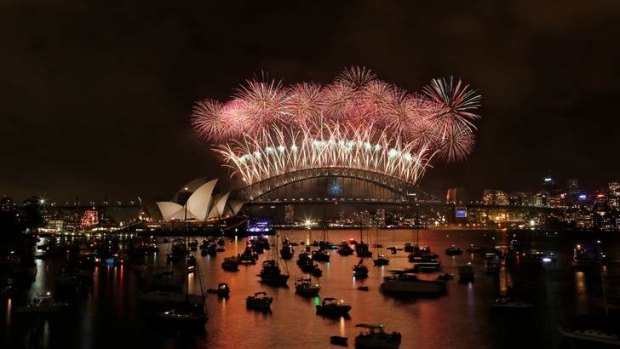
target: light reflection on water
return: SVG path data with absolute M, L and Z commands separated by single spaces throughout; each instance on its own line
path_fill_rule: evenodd
M 191 273 L 187 279 L 190 293 L 200 293 L 200 279 L 205 290 L 223 281 L 231 287 L 231 299 L 219 299 L 212 294 L 206 299 L 209 316 L 205 334 L 184 334 L 181 338 L 175 331 L 161 331 L 152 327 L 144 309 L 137 301 L 137 277 L 130 267 L 96 267 L 93 273 L 93 289 L 77 302 L 76 316 L 39 324 L 39 338 L 38 347 L 115 348 L 121 335 L 126 346 L 157 348 L 203 347 L 216 348 L 291 348 L 302 344 L 308 348 L 325 348 L 331 335 L 348 335 L 350 344 L 359 331 L 353 326 L 358 323 L 385 322 L 387 331 L 400 331 L 403 335 L 402 348 L 425 348 L 448 347 L 468 348 L 523 347 L 553 347 L 557 321 L 575 312 L 588 312 L 588 286 L 591 278 L 582 271 L 575 272 L 568 262 L 571 241 L 563 243 L 551 237 L 531 238 L 537 247 L 559 254 L 558 266 L 543 267 L 528 266 L 522 261 L 517 269 L 501 265 L 499 278 L 485 274 L 483 259 L 478 255 L 465 254 L 454 257 L 444 256 L 443 249 L 454 244 L 464 249 L 472 243 L 486 247 L 496 240 L 498 244 L 508 244 L 506 233 L 455 231 L 447 233 L 419 230 L 420 245 L 429 245 L 439 254 L 446 273 L 456 274 L 456 281 L 450 281 L 448 295 L 437 299 L 400 299 L 384 296 L 377 290 L 389 270 L 411 267 L 403 251 L 394 256 L 384 248 L 379 251 L 391 260 L 389 266 L 375 268 L 369 258 L 365 262 L 369 269 L 369 278 L 360 282 L 352 277 L 352 267 L 360 260 L 354 256 L 342 257 L 333 251 L 330 263 L 318 263 L 323 272 L 320 296 L 341 299 L 352 305 L 351 318 L 332 320 L 316 316 L 314 306 L 320 299 L 306 299 L 295 294 L 294 279 L 303 276 L 295 262 L 304 245 L 295 247 L 295 257 L 287 263 L 291 274 L 288 288 L 273 288 L 259 283 L 256 276 L 260 270 L 260 262 L 278 251 L 266 251 L 257 265 L 241 266 L 237 273 L 223 271 L 220 266 L 224 257 L 242 253 L 246 241 L 238 237 L 226 242 L 226 251 L 214 257 L 200 255 L 199 251 L 195 252 L 201 277 Z M 525 336 L 505 337 L 501 328 L 519 326 L 505 317 L 497 317 L 490 312 L 489 305 L 493 298 L 525 284 L 528 288 L 526 295 L 536 299 L 539 294 L 554 300 L 559 306 L 552 314 L 555 318 L 549 320 L 544 304 L 539 304 L 535 317 L 522 319 L 523 326 L 538 326 L 541 336 Z M 54 287 L 55 262 L 37 260 L 37 275 L 30 294 L 42 293 Z M 262 289 L 274 298 L 271 314 L 250 311 L 245 308 L 245 297 Z M 377 241 L 385 247 L 395 245 L 399 247 L 417 235 L 411 230 L 380 231 Z M 23 323 L 14 331 L 9 331 L 14 325 L 9 315 L 14 303 L 10 300 L 3 304 L 5 317 L 2 326 L 14 338 L 27 330 Z M 458 266 L 472 261 L 476 275 L 475 282 L 465 285 L 458 283 Z M 293 241 L 319 239 L 323 232 L 303 230 L 285 233 Z M 160 254 L 144 259 L 165 269 L 170 244 L 160 244 Z M 359 240 L 360 230 L 328 232 L 331 241 L 336 243 L 354 237 Z M 364 234 L 365 241 L 376 242 L 377 233 Z M 357 286 L 363 284 L 369 287 L 369 292 L 358 291 Z M 75 342 L 64 343 L 61 337 L 75 337 Z M 566 292 L 568 286 L 576 291 L 574 295 Z M 437 275 L 423 275 L 431 279 Z

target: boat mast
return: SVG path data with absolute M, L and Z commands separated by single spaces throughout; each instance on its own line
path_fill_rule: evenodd
M 604 305 L 605 315 L 608 319 L 609 313 L 607 300 L 607 296 L 605 278 L 602 262 L 600 244 L 601 246 L 601 240 L 597 240 L 597 256 L 599 263 L 599 269 L 601 280 L 602 293 L 603 297 Z

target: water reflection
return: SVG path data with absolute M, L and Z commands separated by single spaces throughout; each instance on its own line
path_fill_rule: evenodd
M 576 309 L 578 314 L 587 314 L 588 306 L 588 296 L 586 286 L 585 273 L 582 271 L 575 271 L 575 280 L 576 302 Z
M 321 285 L 320 296 L 341 299 L 352 305 L 351 318 L 327 319 L 316 316 L 314 306 L 321 298 L 300 298 L 292 285 L 294 277 L 303 275 L 294 262 L 304 246 L 295 246 L 295 257 L 287 265 L 291 275 L 290 288 L 273 288 L 259 283 L 257 276 L 261 264 L 244 266 L 236 273 L 222 271 L 220 265 L 223 258 L 240 253 L 245 248 L 245 239 L 235 237 L 225 244 L 226 251 L 214 257 L 202 257 L 199 252 L 194 252 L 199 268 L 186 279 L 190 293 L 197 294 L 224 281 L 231 287 L 231 299 L 206 298 L 209 317 L 205 334 L 181 334 L 169 330 L 163 331 L 152 326 L 148 313 L 137 300 L 139 280 L 131 265 L 95 267 L 92 275 L 93 285 L 89 291 L 77 297 L 74 313 L 58 320 L 18 323 L 10 314 L 17 303 L 12 298 L 2 302 L 3 312 L 2 325 L 7 336 L 1 343 L 7 348 L 35 347 L 46 348 L 67 348 L 116 347 L 122 334 L 123 346 L 158 348 L 194 347 L 273 349 L 300 346 L 300 337 L 307 348 L 327 348 L 330 335 L 353 336 L 357 333 L 354 327 L 356 323 L 385 323 L 387 328 L 404 334 L 402 348 L 473 347 L 499 347 L 498 343 L 511 343 L 509 347 L 551 347 L 555 342 L 555 325 L 574 311 L 588 313 L 588 289 L 601 280 L 588 271 L 575 271 L 562 253 L 570 255 L 570 242 L 564 243 L 553 235 L 491 233 L 487 232 L 444 232 L 420 230 L 418 234 L 411 230 L 390 230 L 372 234 L 374 242 L 384 245 L 377 251 L 390 257 L 390 266 L 375 268 L 369 258 L 365 263 L 369 269 L 369 278 L 357 281 L 352 275 L 352 268 L 359 260 L 354 256 L 344 257 L 332 252 L 330 263 L 318 263 L 324 274 L 318 281 Z M 416 238 L 440 254 L 444 273 L 458 274 L 458 265 L 472 262 L 476 271 L 476 281 L 465 285 L 450 280 L 448 295 L 435 299 L 402 299 L 385 296 L 379 292 L 379 286 L 389 270 L 412 267 L 403 251 L 393 255 L 384 247 L 403 244 Z M 515 237 L 540 250 L 551 250 L 558 254 L 558 264 L 552 268 L 541 268 L 528 262 L 499 263 L 499 276 L 484 273 L 486 265 L 482 256 L 468 253 L 453 257 L 443 256 L 443 249 L 453 244 L 464 248 L 472 244 L 485 247 L 497 244 L 505 248 Z M 566 307 L 537 304 L 537 317 L 547 319 L 540 324 L 542 337 L 514 336 L 516 332 L 525 331 L 535 318 L 520 319 L 523 324 L 509 322 L 510 317 L 490 314 L 489 303 L 499 295 L 507 295 L 512 289 L 521 291 L 520 295 L 534 300 L 550 294 L 550 300 Z M 36 260 L 37 275 L 30 292 L 36 294 L 54 289 L 55 278 L 61 266 L 53 260 Z M 275 298 L 271 313 L 248 311 L 245 306 L 245 297 L 262 289 Z M 183 270 L 178 266 L 166 264 L 166 254 L 171 244 L 159 244 L 160 253 L 143 258 L 146 264 L 161 270 Z M 305 241 L 309 243 L 320 235 L 307 230 L 285 232 L 291 241 Z M 333 243 L 353 237 L 359 238 L 359 230 L 329 232 Z M 603 268 L 604 279 L 612 286 L 620 270 Z M 357 291 L 357 285 L 369 285 L 369 292 Z M 271 250 L 261 256 L 261 261 L 278 251 Z M 502 330 L 508 322 L 511 331 Z M 436 273 L 423 278 L 435 278 Z

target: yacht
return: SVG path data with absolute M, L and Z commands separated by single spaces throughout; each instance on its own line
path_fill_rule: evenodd
M 327 316 L 328 317 L 335 317 L 348 316 L 348 312 L 351 310 L 351 306 L 347 304 L 342 300 L 338 301 L 337 299 L 331 297 L 327 297 L 322 300 L 321 304 L 316 305 L 316 311 L 317 315 Z
M 207 322 L 208 318 L 203 304 L 182 303 L 156 314 L 156 318 L 161 321 L 165 322 L 168 324 L 176 324 L 185 326 L 190 325 L 197 325 L 202 326 Z
M 445 249 L 445 251 L 446 255 L 451 256 L 459 255 L 463 254 L 463 251 L 459 248 L 454 245 L 451 246 Z
M 247 246 L 243 253 L 239 255 L 238 261 L 242 264 L 255 264 L 258 258 L 258 254 L 254 252 L 254 250 L 249 246 Z
M 292 258 L 294 254 L 294 250 L 291 244 L 285 242 L 282 247 L 280 251 L 280 254 L 281 258 L 286 260 Z
M 359 334 L 355 340 L 355 349 L 398 349 L 400 346 L 402 337 L 400 333 L 396 332 L 388 333 L 384 331 L 384 326 L 381 324 L 357 324 L 356 327 L 364 328 L 366 331 Z
M 375 258 L 373 261 L 373 262 L 375 266 L 380 266 L 389 265 L 389 259 L 387 258 L 383 255 L 379 255 L 376 260 Z
M 470 261 L 470 263 L 463 265 L 458 268 L 459 274 L 459 282 L 464 283 L 474 282 L 475 278 L 473 267 Z
M 356 254 L 358 257 L 363 258 L 372 257 L 372 253 L 369 249 L 369 245 L 363 242 L 360 242 L 356 244 L 356 249 L 355 247 Z
M 317 296 L 321 288 L 319 284 L 312 284 L 311 279 L 307 279 L 303 278 L 305 279 L 298 279 L 295 283 L 295 285 L 296 293 L 302 296 L 307 297 L 313 297 Z
M 330 255 L 328 251 L 321 249 L 320 250 L 312 251 L 312 255 L 311 256 L 312 260 L 318 261 L 321 262 L 329 262 L 330 258 Z
M 215 289 L 211 289 L 211 288 L 206 291 L 209 293 L 216 294 L 221 298 L 225 298 L 229 297 L 230 293 L 230 289 L 227 283 L 219 283 L 217 288 Z
M 36 296 L 32 299 L 31 303 L 25 306 L 15 308 L 13 311 L 14 313 L 23 314 L 36 314 L 53 313 L 65 310 L 69 307 L 68 303 L 61 302 L 53 298 L 49 292 L 44 295 L 40 295 Z
M 445 293 L 447 290 L 446 282 L 439 280 L 423 280 L 418 278 L 416 274 L 402 271 L 397 271 L 391 276 L 386 276 L 383 283 L 381 284 L 380 289 L 383 293 L 398 295 L 439 295 Z
M 611 347 L 620 347 L 620 339 L 617 334 L 611 333 L 598 329 L 579 329 L 571 330 L 560 326 L 558 329 L 561 335 L 570 340 L 576 340 L 581 342 L 590 343 L 595 343 L 599 345 L 605 345 Z
M 261 271 L 258 275 L 263 283 L 279 286 L 286 286 L 289 277 L 290 276 L 286 274 L 282 274 L 278 264 L 275 260 L 268 260 L 263 262 Z
M 353 267 L 353 276 L 358 279 L 368 278 L 368 269 L 363 263 L 363 259 L 360 259 L 358 263 L 358 264 Z
M 232 256 L 230 257 L 226 257 L 222 263 L 221 265 L 222 269 L 229 271 L 238 271 L 238 269 L 239 261 L 237 257 Z
M 501 297 L 497 299 L 491 304 L 492 309 L 498 309 L 496 310 L 503 309 L 513 309 L 515 310 L 520 309 L 524 310 L 525 309 L 532 309 L 534 304 L 515 301 L 508 297 Z
M 429 259 L 427 260 L 421 260 L 414 262 L 414 270 L 418 272 L 432 273 L 441 269 L 441 263 L 434 259 Z
M 270 298 L 265 292 L 258 292 L 253 295 L 246 298 L 246 306 L 248 309 L 252 309 L 266 311 L 270 310 L 270 306 L 273 300 L 271 296 Z
M 348 256 L 352 254 L 353 254 L 354 251 L 346 241 L 344 241 L 340 243 L 337 250 L 337 253 L 343 256 Z

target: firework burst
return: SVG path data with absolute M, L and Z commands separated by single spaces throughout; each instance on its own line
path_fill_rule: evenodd
M 346 68 L 331 84 L 301 83 L 286 87 L 280 81 L 250 80 L 240 87 L 231 100 L 225 103 L 207 99 L 196 103 L 193 110 L 192 123 L 195 129 L 205 140 L 214 145 L 214 150 L 222 156 L 226 163 L 249 184 L 293 171 L 330 167 L 353 168 L 382 173 L 414 183 L 424 174 L 433 158 L 451 161 L 465 160 L 474 148 L 475 121 L 480 118 L 475 112 L 480 106 L 481 96 L 457 79 L 435 79 L 419 93 L 411 93 L 381 80 L 370 70 L 360 67 Z

